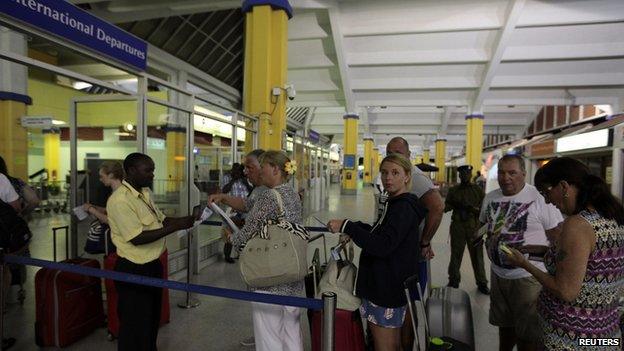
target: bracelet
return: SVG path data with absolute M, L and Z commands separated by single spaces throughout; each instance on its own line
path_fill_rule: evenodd
M 421 243 L 420 242 L 420 247 L 423 248 L 425 248 L 431 246 L 431 243 L 429 242 L 425 244 Z

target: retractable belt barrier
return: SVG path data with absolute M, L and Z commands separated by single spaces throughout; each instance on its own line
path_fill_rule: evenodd
M 300 297 L 266 294 L 260 293 L 192 284 L 131 274 L 76 265 L 7 254 L 4 257 L 4 263 L 10 263 L 42 267 L 84 275 L 137 284 L 195 293 L 241 300 L 306 308 L 317 310 L 323 309 L 323 301 L 319 299 L 304 298 Z
M 8 263 L 41 267 L 83 275 L 125 282 L 186 292 L 188 297 L 190 293 L 247 301 L 304 308 L 323 311 L 322 351 L 334 351 L 334 331 L 335 322 L 334 318 L 337 296 L 332 292 L 325 292 L 322 299 L 317 299 L 260 293 L 201 285 L 148 277 L 132 274 L 94 268 L 21 256 L 6 254 L 0 248 L 0 281 L 4 280 L 4 265 Z M 0 294 L 0 339 L 3 335 L 3 316 L 4 294 Z M 328 228 L 322 227 L 305 227 L 309 232 L 326 232 Z M 215 221 L 203 221 L 204 225 L 220 226 L 223 222 Z

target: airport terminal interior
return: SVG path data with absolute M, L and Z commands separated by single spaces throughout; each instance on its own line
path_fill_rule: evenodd
M 606 182 L 612 194 L 621 199 L 624 194 L 624 1 L 618 0 L 179 0 L 0 0 L 0 156 L 5 160 L 9 174 L 28 183 L 41 201 L 26 218 L 33 236 L 29 245 L 30 257 L 50 261 L 83 256 L 103 263 L 104 255 L 84 252 L 92 217 L 81 220 L 73 209 L 87 203 L 104 207 L 111 191 L 102 184 L 98 173 L 103 161 L 122 161 L 129 153 L 142 152 L 154 159 L 153 199 L 165 216 L 188 216 L 196 204 L 206 204 L 210 195 L 219 193 L 231 177 L 231 169 L 254 149 L 283 150 L 298 168 L 289 182 L 301 198 L 304 226 L 317 227 L 330 220 L 349 218 L 373 224 L 378 217 L 380 165 L 391 138 L 402 137 L 409 145 L 411 164 L 423 171 L 443 198 L 459 182 L 458 167 L 468 165 L 486 193 L 497 190 L 498 161 L 507 154 L 521 155 L 529 185 L 538 169 L 559 156 L 575 157 Z M 240 342 L 253 336 L 250 302 L 170 290 L 171 319 L 158 333 L 159 350 L 253 350 Z M 224 260 L 221 218 L 216 214 L 194 229 L 167 236 L 169 280 L 247 291 L 237 265 Z M 24 279 L 10 286 L 3 310 L 3 336 L 17 339 L 11 350 L 35 350 L 35 276 L 40 267 L 27 266 Z M 499 350 L 498 329 L 489 323 L 490 297 L 478 291 L 468 252 L 464 253 L 459 287 L 470 295 L 476 350 Z M 431 288 L 447 286 L 449 278 L 451 212 L 446 212 L 431 243 L 435 256 L 430 262 Z M 118 346 L 104 325 L 64 349 L 71 350 L 114 350 Z M 308 266 L 315 256 L 325 263 L 330 249 L 338 243 L 338 235 L 317 230 L 310 234 L 323 236 L 308 245 Z M 301 314 L 305 350 L 313 349 L 306 313 Z M 356 266 L 361 251 L 353 245 Z M 490 261 L 485 255 L 485 268 L 489 279 Z

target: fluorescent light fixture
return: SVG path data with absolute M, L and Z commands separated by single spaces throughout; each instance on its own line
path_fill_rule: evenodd
M 65 125 L 66 123 L 66 122 L 59 120 L 53 119 L 52 122 L 53 125 Z
M 596 131 L 559 138 L 556 142 L 556 152 L 565 152 L 603 147 L 608 146 L 609 140 L 609 129 L 602 129 Z
M 80 81 L 76 81 L 72 83 L 73 88 L 79 90 L 87 89 L 92 87 L 92 84 L 85 82 Z
M 194 106 L 194 110 L 205 115 L 226 120 L 231 121 L 231 116 L 227 116 L 220 113 L 218 113 L 207 108 L 199 106 Z

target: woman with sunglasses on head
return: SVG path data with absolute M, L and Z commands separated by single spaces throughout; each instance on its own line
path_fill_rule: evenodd
M 511 263 L 530 272 L 543 286 L 538 302 L 538 309 L 543 330 L 543 344 L 545 350 L 619 350 L 621 346 L 615 345 L 615 341 L 607 342 L 601 346 L 583 346 L 579 339 L 584 338 L 602 339 L 620 338 L 618 302 L 624 282 L 624 209 L 619 201 L 613 196 L 604 180 L 590 173 L 588 167 L 573 158 L 563 157 L 551 161 L 537 171 L 535 178 L 535 185 L 545 197 L 547 202 L 554 204 L 566 217 L 561 234 L 550 246 L 544 259 L 548 273 L 542 272 L 530 263 L 519 250 L 509 249 L 508 254 Z

